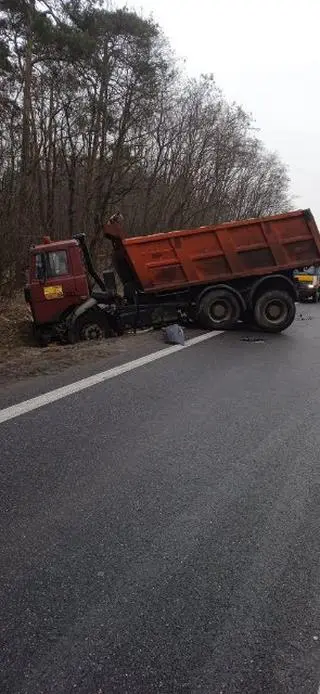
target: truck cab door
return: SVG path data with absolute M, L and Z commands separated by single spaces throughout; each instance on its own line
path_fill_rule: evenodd
M 34 254 L 31 272 L 31 280 L 29 287 L 30 303 L 35 323 L 40 325 L 53 322 L 70 307 L 77 303 L 77 296 L 75 278 L 73 274 L 70 254 L 67 249 L 58 249 L 50 250 L 50 245 L 48 245 L 48 250 L 42 251 Z

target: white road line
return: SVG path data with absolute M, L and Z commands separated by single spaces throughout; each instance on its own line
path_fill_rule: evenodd
M 59 388 L 0 410 L 0 424 L 11 419 L 18 417 L 26 413 L 39 408 L 100 383 L 148 364 L 202 342 L 222 334 L 223 331 L 218 331 L 211 333 L 206 333 L 188 340 L 184 346 L 176 345 L 171 346 L 126 363 L 96 374 Z

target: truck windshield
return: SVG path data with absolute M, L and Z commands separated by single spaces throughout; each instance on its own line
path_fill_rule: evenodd
M 63 275 L 68 274 L 68 265 L 67 254 L 65 250 L 60 250 L 56 251 L 49 252 L 45 254 L 45 259 L 46 277 L 51 278 L 58 277 Z M 36 254 L 36 279 L 42 279 L 43 275 L 43 267 L 42 254 Z
M 67 254 L 65 250 L 60 250 L 56 251 L 47 253 L 47 277 L 57 277 L 62 275 L 67 274 L 68 270 L 67 261 Z

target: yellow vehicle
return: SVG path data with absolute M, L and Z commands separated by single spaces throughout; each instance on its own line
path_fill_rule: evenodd
M 315 303 L 319 302 L 320 294 L 320 267 L 311 266 L 309 267 L 305 267 L 301 272 L 300 270 L 295 272 L 295 279 L 297 282 L 298 293 L 299 301 L 303 302 L 311 300 Z

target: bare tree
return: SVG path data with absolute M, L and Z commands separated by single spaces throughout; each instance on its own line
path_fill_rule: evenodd
M 27 264 L 28 245 L 45 233 L 55 238 L 67 237 L 80 229 L 86 231 L 93 253 L 100 254 L 104 218 L 118 208 L 124 213 L 128 233 L 134 234 L 221 221 L 282 211 L 290 207 L 288 175 L 285 168 L 276 155 L 265 150 L 249 117 L 240 107 L 227 103 L 211 76 L 203 76 L 198 80 L 187 80 L 178 70 L 168 44 L 157 26 L 132 12 L 103 8 L 93 0 L 50 1 L 40 0 L 3 0 L 0 16 L 0 232 L 2 244 L 0 259 L 0 294 L 21 285 L 23 267 Z

